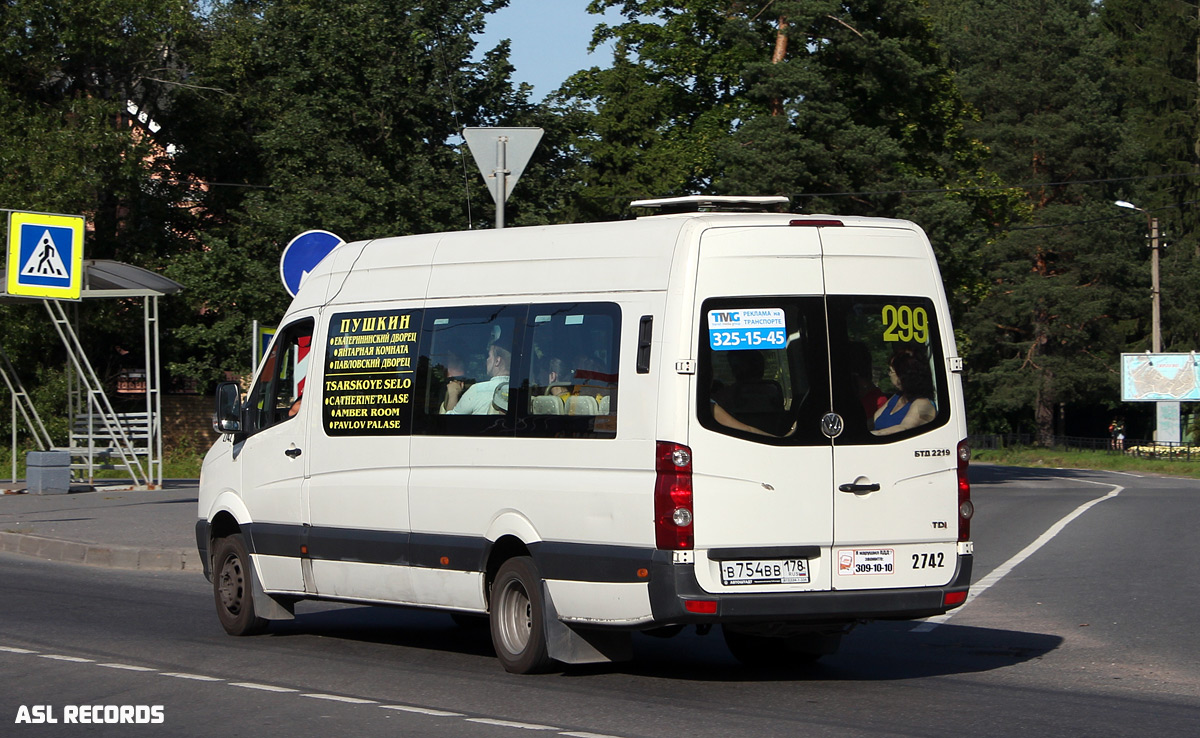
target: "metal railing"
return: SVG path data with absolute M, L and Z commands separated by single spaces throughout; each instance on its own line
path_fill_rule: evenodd
M 1200 461 L 1200 445 L 1188 443 L 1157 442 L 1150 440 L 1125 438 L 1119 448 L 1113 439 L 1106 437 L 1051 436 L 1048 443 L 1041 443 L 1035 434 L 975 434 L 969 436 L 968 441 L 972 449 L 987 450 L 1028 447 L 1058 450 L 1081 450 L 1100 451 L 1116 455 L 1128 455 L 1142 458 L 1187 461 Z

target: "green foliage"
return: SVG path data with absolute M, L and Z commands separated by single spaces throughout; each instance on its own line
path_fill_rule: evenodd
M 1058 469 L 1089 469 L 1192 478 L 1200 478 L 1200 455 L 1193 454 L 1190 458 L 1142 458 L 1129 453 L 1123 454 L 1109 451 L 1071 450 L 1055 448 L 1037 448 L 1016 447 L 996 450 L 974 450 L 972 463 L 977 463 L 1024 467 Z
M 1019 0 L 1001 5 L 980 0 L 944 4 L 940 27 L 966 99 L 979 113 L 966 132 L 989 148 L 988 165 L 1004 183 L 1023 186 L 1025 217 L 989 242 L 979 257 L 986 288 L 961 325 L 967 337 L 968 390 L 977 428 L 1037 430 L 1041 437 L 1049 436 L 1062 409 L 1068 404 L 1112 407 L 1119 396 L 1117 356 L 1146 331 L 1137 296 L 1149 281 L 1144 275 L 1145 256 L 1112 203 L 1118 193 L 1114 185 L 1061 184 L 1119 177 L 1124 154 L 1120 122 L 1120 101 L 1111 64 L 1111 39 L 1103 34 L 1093 4 L 1087 0 Z
M 618 10 L 620 21 L 597 27 L 593 43 L 615 42 L 612 61 L 578 72 L 542 105 L 530 103 L 528 86 L 513 85 L 506 42 L 472 62 L 475 35 L 504 0 L 289 0 L 190 0 L 164 4 L 125 0 L 6 0 L 0 30 L 0 207 L 87 214 L 87 256 L 123 260 L 162 272 L 186 285 L 182 295 L 162 301 L 163 354 L 173 375 L 206 383 L 248 370 L 250 324 L 277 322 L 289 301 L 278 280 L 278 259 L 285 242 L 306 229 L 326 228 L 349 240 L 491 225 L 494 206 L 458 133 L 466 126 L 540 126 L 546 133 L 506 209 L 510 226 L 626 217 L 630 199 L 697 193 L 791 195 L 801 210 L 909 218 L 929 231 L 950 296 L 960 352 L 966 359 L 971 423 L 978 430 L 1050 430 L 1058 416 L 1109 411 L 1117 404 L 1117 354 L 1149 348 L 1149 281 L 1144 214 L 1116 211 L 1112 200 L 1129 199 L 1159 216 L 1168 246 L 1162 261 L 1164 346 L 1185 352 L 1200 345 L 1200 100 L 1197 8 L 1174 0 L 773 0 L 592 0 L 589 11 Z M 0 341 L 49 418 L 61 414 L 63 353 L 40 305 L 0 304 Z M 81 305 L 78 322 L 90 357 L 105 380 L 141 362 L 141 302 L 114 300 Z
M 306 230 L 322 227 L 350 240 L 468 227 L 465 191 L 477 203 L 487 197 L 454 140 L 462 127 L 509 122 L 511 113 L 528 113 L 524 92 L 510 88 L 506 44 L 491 52 L 478 65 L 467 60 L 474 46 L 471 34 L 482 30 L 484 14 L 505 3 L 470 0 L 439 0 L 421 3 L 360 0 L 333 5 L 314 1 L 280 3 L 216 2 L 191 45 L 191 86 L 180 91 L 167 121 L 183 145 L 174 165 L 203 184 L 199 194 L 203 214 L 188 245 L 174 254 L 168 272 L 188 287 L 180 302 L 192 317 L 179 315 L 180 350 L 171 370 L 211 383 L 221 369 L 246 370 L 251 320 L 271 324 L 280 318 L 289 300 L 277 277 L 279 255 L 289 239 Z
M 116 259 L 154 268 L 182 242 L 183 210 L 177 204 L 186 199 L 163 159 L 153 156 L 158 151 L 150 125 L 180 77 L 174 44 L 194 23 L 191 2 L 159 4 L 128 0 L 63 0 L 51 3 L 10 0 L 0 18 L 0 207 L 86 215 L 85 253 L 88 258 Z M 0 306 L 0 342 L 30 389 L 41 386 L 40 375 L 65 359 L 42 306 L 4 304 Z M 140 305 L 116 301 L 80 309 L 78 326 L 84 345 L 101 375 L 109 378 L 122 367 L 125 353 L 141 345 Z M 133 322 L 121 324 L 131 310 L 138 316 Z M 129 110 L 147 114 L 144 122 Z
M 1200 9 L 1195 4 L 1169 0 L 1107 0 L 1100 9 L 1104 27 L 1114 40 L 1113 53 L 1117 63 L 1119 89 L 1127 96 L 1124 121 L 1140 155 L 1143 174 L 1160 177 L 1147 181 L 1133 191 L 1141 205 L 1149 209 L 1169 205 L 1175 207 L 1160 211 L 1165 226 L 1176 233 L 1176 238 L 1194 248 L 1200 235 L 1200 225 L 1195 206 L 1200 199 L 1200 59 L 1196 54 L 1200 38 Z

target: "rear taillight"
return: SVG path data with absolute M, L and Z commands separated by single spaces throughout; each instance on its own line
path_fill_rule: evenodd
M 957 471 L 958 497 L 959 541 L 970 541 L 970 523 L 974 510 L 970 495 L 970 485 L 968 477 L 968 469 L 970 457 L 970 450 L 967 440 L 963 439 L 957 446 Z
M 666 550 L 691 550 L 694 544 L 693 525 L 692 458 L 690 449 L 682 444 L 660 441 L 656 443 L 656 473 L 654 501 L 656 548 Z

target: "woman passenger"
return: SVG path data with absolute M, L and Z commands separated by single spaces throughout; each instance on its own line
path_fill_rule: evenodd
M 932 400 L 934 389 L 927 363 L 919 359 L 912 352 L 904 351 L 893 355 L 889 362 L 889 376 L 898 392 L 888 399 L 887 403 L 877 410 L 874 417 L 874 435 L 889 435 L 920 426 L 933 420 L 937 412 Z

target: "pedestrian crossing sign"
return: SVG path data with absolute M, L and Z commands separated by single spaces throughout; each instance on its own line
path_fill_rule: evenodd
M 84 220 L 82 216 L 55 215 L 26 212 L 12 212 L 9 219 L 7 273 L 6 291 L 12 295 L 77 300 L 81 297 L 83 250 Z

